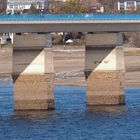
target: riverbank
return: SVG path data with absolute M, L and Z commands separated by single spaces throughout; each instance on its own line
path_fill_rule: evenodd
M 85 49 L 69 49 L 63 48 L 65 49 L 60 48 L 62 49 L 55 49 L 54 52 L 54 63 L 56 76 L 55 77 L 55 83 L 58 85 L 76 85 L 78 86 L 85 85 L 85 78 L 84 74 L 85 64 Z
M 56 76 L 55 83 L 58 85 L 76 85 L 80 86 L 81 85 L 85 85 L 85 78 L 84 74 L 85 64 L 85 50 L 84 48 L 80 49 L 64 49 L 60 48 L 62 49 L 57 49 L 54 51 L 55 57 L 54 56 L 55 68 Z M 140 86 L 140 48 L 132 48 L 125 45 L 124 47 L 125 65 L 126 69 L 125 76 L 125 85 L 128 86 Z
M 81 47 L 75 46 L 77 47 L 71 46 L 54 46 L 54 56 L 55 76 L 55 84 L 58 85 L 63 85 L 80 86 L 85 85 L 86 81 L 85 80 L 84 69 L 85 71 L 85 50 L 84 46 L 79 46 Z M 140 86 L 140 48 L 133 48 L 124 46 L 125 62 L 126 66 L 125 81 L 126 86 Z M 9 55 L 10 52 L 7 47 L 6 49 L 4 49 L 2 57 L 6 57 L 6 64 L 10 63 L 10 61 L 12 62 L 11 55 Z M 5 80 L 9 80 L 11 79 L 11 75 L 10 73 L 8 74 L 0 74 L 0 79 Z M 1 69 L 3 70 L 3 65 L 0 68 Z M 5 65 L 4 67 L 7 68 Z M 7 51 L 7 55 L 6 53 Z

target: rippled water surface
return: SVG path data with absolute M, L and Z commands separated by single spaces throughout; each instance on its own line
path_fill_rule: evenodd
M 85 92 L 86 91 L 85 87 L 79 87 L 57 86 L 55 88 L 55 103 L 56 107 L 55 111 L 44 111 L 14 112 L 13 109 L 13 91 L 11 82 L 5 82 L 1 81 L 0 84 L 0 140 L 22 140 L 26 139 L 31 140 L 132 140 L 136 140 L 140 139 L 140 88 L 129 88 L 131 87 L 126 88 L 126 106 L 110 107 L 95 107 L 86 108 Z

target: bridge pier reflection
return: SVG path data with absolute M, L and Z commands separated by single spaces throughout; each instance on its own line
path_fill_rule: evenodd
M 87 34 L 86 37 L 86 58 L 85 71 L 87 83 L 87 105 L 121 105 L 125 103 L 124 96 L 124 70 L 125 72 L 124 65 L 124 60 L 123 47 L 121 46 L 123 43 L 123 35 L 119 33 L 99 33 L 97 34 Z
M 113 114 L 111 115 L 115 114 L 113 115 L 118 114 L 122 114 L 126 112 L 126 110 L 125 106 L 117 105 L 119 106 L 114 105 L 116 106 L 97 106 L 91 107 L 93 106 L 88 106 L 87 109 L 88 114 L 95 116 L 95 115 L 108 114 Z

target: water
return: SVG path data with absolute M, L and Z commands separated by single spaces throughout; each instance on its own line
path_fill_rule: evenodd
M 13 94 L 12 83 L 11 81 L 7 82 L 0 82 L 0 140 L 27 140 L 25 139 L 32 140 L 119 140 L 136 140 L 140 139 L 140 88 L 126 87 L 126 106 L 110 107 L 94 107 L 86 108 L 85 92 L 85 87 L 79 87 L 57 86 L 55 88 L 55 99 L 56 109 L 53 111 L 29 111 L 13 112 Z
M 128 21 L 133 20 L 140 20 L 140 14 L 36 14 L 32 15 L 28 14 L 17 15 L 19 14 L 12 15 L 8 15 L 2 14 L 4 15 L 0 15 L 0 21 L 90 21 L 107 20 L 130 20 Z

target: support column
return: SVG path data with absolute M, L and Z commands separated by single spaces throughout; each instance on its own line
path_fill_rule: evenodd
M 53 109 L 54 107 L 54 98 L 53 94 L 54 86 L 54 78 L 53 57 L 53 49 L 51 48 L 47 48 L 48 46 L 50 47 L 51 40 L 51 36 L 49 35 L 31 35 L 33 34 L 29 35 L 14 36 L 14 40 L 13 61 L 13 71 L 14 91 L 14 109 L 17 110 L 40 110 Z
M 86 58 L 85 71 L 87 82 L 87 105 L 120 105 L 125 103 L 124 98 L 124 60 L 123 47 L 121 46 L 123 43 L 123 38 L 122 34 L 110 33 L 103 33 L 101 34 L 90 34 L 86 35 Z

